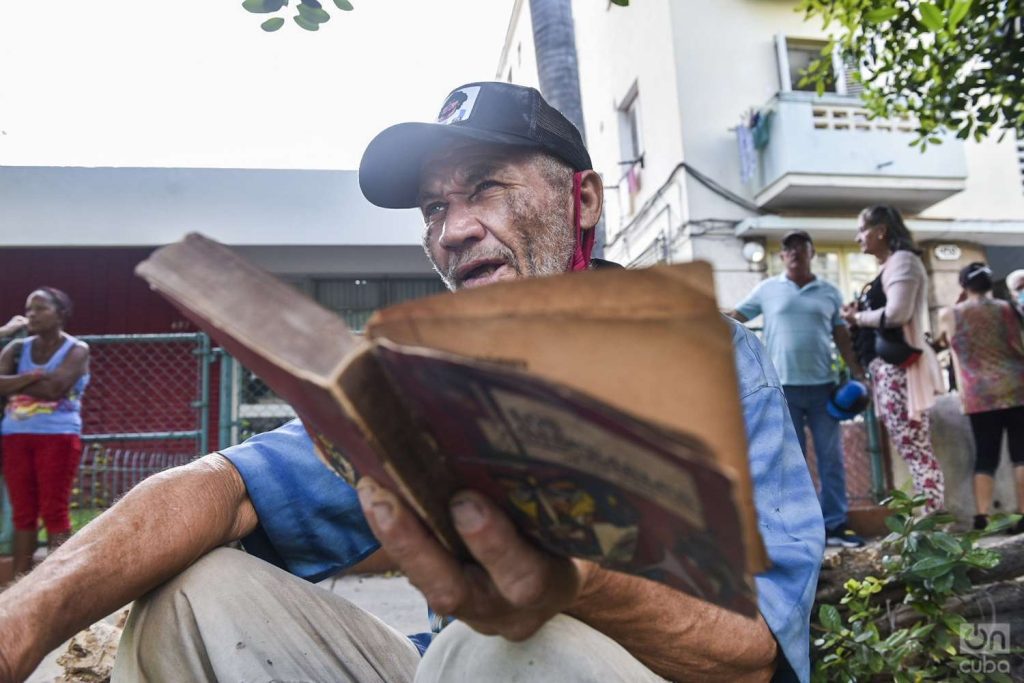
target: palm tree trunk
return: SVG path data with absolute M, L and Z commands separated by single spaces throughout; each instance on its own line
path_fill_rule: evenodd
M 586 145 L 586 136 L 582 110 L 574 23 L 572 15 L 571 0 L 529 0 L 540 90 L 546 100 L 576 126 Z M 604 223 L 603 218 L 596 227 L 595 244 L 593 254 L 597 258 L 602 255 L 604 243 Z
M 530 0 L 530 7 L 540 89 L 546 100 L 576 126 L 586 141 L 581 102 L 574 26 L 570 0 Z

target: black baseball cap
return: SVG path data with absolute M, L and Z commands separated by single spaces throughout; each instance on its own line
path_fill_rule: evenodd
M 422 163 L 427 156 L 454 143 L 467 142 L 495 143 L 541 150 L 561 159 L 577 171 L 592 169 L 592 162 L 578 129 L 558 111 L 547 103 L 536 89 L 502 82 L 479 82 L 463 85 L 447 95 L 435 122 L 406 122 L 389 127 L 375 137 L 364 152 L 359 169 L 359 183 L 364 196 L 375 205 L 387 208 L 411 208 L 416 206 Z
M 793 230 L 788 232 L 782 237 L 781 244 L 785 247 L 791 242 L 798 239 L 804 241 L 813 245 L 813 241 L 810 235 L 806 231 L 800 230 Z

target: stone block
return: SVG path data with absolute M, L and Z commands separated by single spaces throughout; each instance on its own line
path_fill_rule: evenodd
M 962 413 L 960 399 L 956 391 L 940 396 L 930 412 L 932 446 L 944 474 L 946 509 L 955 516 L 962 526 L 970 523 L 975 513 L 973 490 L 973 471 L 975 455 L 974 441 L 968 417 Z M 999 466 L 996 473 L 992 512 L 1015 512 L 1018 508 L 1015 491 L 1013 470 L 1004 440 Z M 910 491 L 909 470 L 892 447 L 894 486 Z

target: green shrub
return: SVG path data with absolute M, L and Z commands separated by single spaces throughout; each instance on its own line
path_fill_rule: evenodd
M 924 496 L 913 498 L 898 490 L 885 503 L 892 513 L 885 521 L 891 532 L 883 541 L 882 576 L 851 579 L 844 584 L 846 593 L 838 605 L 821 604 L 817 623 L 812 623 L 812 681 L 895 681 L 899 683 L 932 680 L 1011 681 L 1010 677 L 999 672 L 973 673 L 985 668 L 976 666 L 982 655 L 960 651 L 961 636 L 971 627 L 962 616 L 944 610 L 946 599 L 969 592 L 973 586 L 968 571 L 995 567 L 999 560 L 997 553 L 977 546 L 979 537 L 1001 531 L 1017 521 L 1019 516 L 994 517 L 985 530 L 954 535 L 944 530 L 954 519 L 948 514 L 915 516 L 915 510 L 925 504 Z M 910 626 L 888 630 L 888 605 L 879 604 L 879 594 L 890 584 L 904 588 L 903 603 L 918 617 Z

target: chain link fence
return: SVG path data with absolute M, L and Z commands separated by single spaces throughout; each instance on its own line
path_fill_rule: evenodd
M 390 305 L 439 293 L 446 289 L 438 277 L 417 277 L 314 278 L 293 283 L 322 306 L 336 313 L 355 334 L 361 334 L 367 322 L 374 312 Z M 295 417 L 293 409 L 272 391 L 257 376 L 225 355 L 220 366 L 219 428 L 218 441 L 222 446 L 241 442 L 249 436 L 274 429 Z
M 882 456 L 880 452 L 872 453 L 873 449 L 878 449 L 877 442 L 872 444 L 871 429 L 877 430 L 877 421 L 872 414 L 867 413 L 852 420 L 841 423 L 841 438 L 846 477 L 845 478 L 847 497 L 850 509 L 874 507 L 886 495 L 890 487 L 882 463 Z M 807 460 L 815 486 L 820 489 L 817 465 L 811 433 L 808 428 L 805 435 L 807 448 Z
M 90 381 L 82 400 L 83 452 L 70 500 L 73 522 L 76 528 L 112 504 L 140 481 L 160 471 L 189 462 L 208 450 L 211 427 L 213 377 L 218 355 L 210 346 L 208 336 L 197 333 L 154 335 L 91 335 L 78 337 L 90 345 Z M 8 509 L 0 511 L 0 554 L 7 550 L 11 528 Z
M 110 335 L 81 337 L 90 345 L 90 383 L 83 397 L 83 454 L 71 500 L 72 510 L 105 509 L 146 477 L 168 468 L 187 463 L 205 452 L 209 442 L 210 379 L 216 354 L 211 350 L 208 337 L 197 333 L 158 335 Z
M 92 348 L 92 379 L 83 404 L 83 440 L 87 443 L 72 504 L 82 508 L 107 506 L 148 475 L 184 463 L 211 450 L 237 444 L 255 434 L 270 431 L 295 418 L 294 410 L 257 376 L 219 349 L 211 349 L 205 334 L 86 337 Z M 883 496 L 887 486 L 876 418 L 870 412 L 841 425 L 848 497 L 851 507 L 872 507 Z M 807 433 L 808 463 L 817 486 L 817 469 L 812 437 Z
M 72 510 L 100 510 L 109 507 L 142 479 L 169 468 L 184 464 L 204 454 L 209 440 L 210 377 L 215 355 L 210 348 L 209 338 L 202 334 L 171 334 L 167 335 L 110 335 L 81 337 L 90 347 L 89 370 L 91 377 L 82 402 L 82 459 L 72 495 Z
M 289 404 L 279 397 L 257 376 L 225 353 L 220 359 L 220 409 L 218 442 L 223 446 L 240 443 L 252 435 L 272 430 L 297 417 Z

